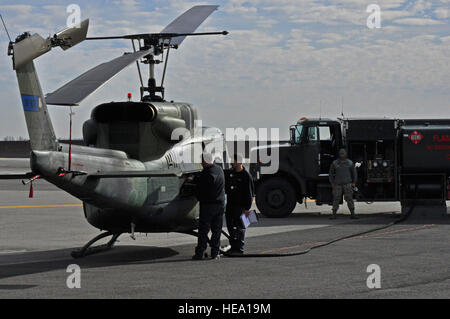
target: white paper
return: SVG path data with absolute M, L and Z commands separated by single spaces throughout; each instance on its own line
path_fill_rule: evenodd
M 247 217 L 244 212 L 241 216 L 240 215 L 244 228 L 249 228 L 247 227 L 251 224 L 258 223 L 258 218 L 255 210 L 251 210 L 249 216 Z

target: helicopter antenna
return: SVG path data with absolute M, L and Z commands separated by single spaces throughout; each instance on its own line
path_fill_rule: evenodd
M 343 119 L 344 117 L 344 99 L 342 95 L 341 97 L 341 115 Z
M 0 13 L 0 18 L 2 22 L 4 28 L 6 32 L 9 39 L 9 42 L 12 42 L 11 38 L 5 23 L 3 18 L 1 14 Z
M 319 120 L 323 119 L 322 118 L 321 116 L 322 114 L 322 98 L 320 101 L 319 116 Z

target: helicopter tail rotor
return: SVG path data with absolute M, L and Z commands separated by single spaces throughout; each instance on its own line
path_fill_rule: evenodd
M 8 50 L 8 54 L 13 56 L 14 69 L 17 69 L 32 61 L 38 57 L 50 51 L 52 47 L 60 46 L 64 51 L 85 40 L 89 24 L 89 19 L 85 19 L 79 25 L 67 28 L 45 39 L 37 33 L 32 35 L 26 32 L 18 37 L 15 42 L 10 42 L 10 49 Z

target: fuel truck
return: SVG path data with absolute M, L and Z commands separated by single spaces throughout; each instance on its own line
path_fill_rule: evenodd
M 437 206 L 446 211 L 446 200 L 450 200 L 450 119 L 404 119 L 372 118 L 362 119 L 354 118 L 336 119 L 314 119 L 302 118 L 294 125 L 290 126 L 290 141 L 274 145 L 253 148 L 250 153 L 251 162 L 249 170 L 255 182 L 256 194 L 256 204 L 261 213 L 268 217 L 285 217 L 292 213 L 297 203 L 302 203 L 308 198 L 315 200 L 317 205 L 332 204 L 332 190 L 328 176 L 330 165 L 337 157 L 339 149 L 346 148 L 349 157 L 355 164 L 358 174 L 356 200 L 365 202 L 400 201 L 403 209 L 414 205 Z M 264 173 L 264 167 L 274 164 L 262 160 L 261 152 L 271 153 L 278 152 L 279 169 L 268 174 Z

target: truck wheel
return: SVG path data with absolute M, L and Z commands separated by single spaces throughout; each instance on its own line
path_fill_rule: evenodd
M 275 218 L 285 217 L 291 214 L 297 204 L 296 195 L 291 183 L 281 178 L 276 177 L 265 181 L 258 187 L 256 194 L 256 204 L 261 213 L 266 217 Z

